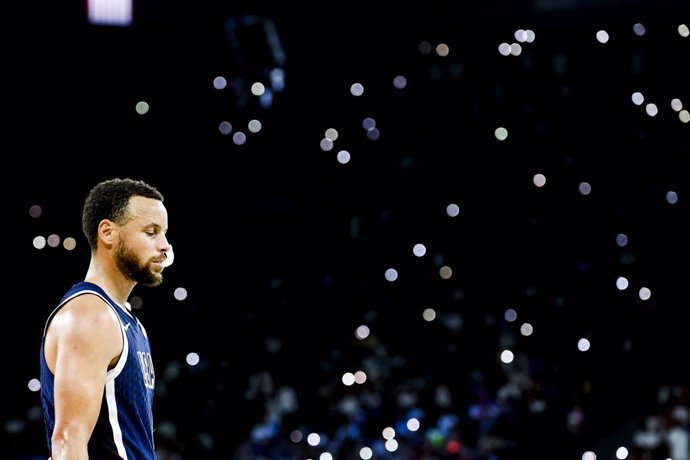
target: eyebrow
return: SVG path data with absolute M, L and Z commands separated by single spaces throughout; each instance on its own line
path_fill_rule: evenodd
M 164 229 L 161 225 L 153 222 L 150 223 L 142 225 L 143 230 L 144 229 L 153 228 L 156 230 L 167 232 L 167 228 Z

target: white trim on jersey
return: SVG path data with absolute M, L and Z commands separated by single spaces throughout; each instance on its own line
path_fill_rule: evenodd
M 123 348 L 119 359 L 115 367 L 106 373 L 105 390 L 105 396 L 108 412 L 108 418 L 112 431 L 113 439 L 119 455 L 126 460 L 128 459 L 122 436 L 122 431 L 119 423 L 118 414 L 118 404 L 116 399 L 115 386 L 115 379 L 122 371 L 127 361 L 129 348 L 129 343 L 126 332 L 126 328 L 120 319 L 116 314 L 122 332 L 123 340 Z M 102 298 L 111 309 L 116 307 L 99 293 L 92 291 L 88 291 Z M 130 317 L 131 315 L 123 309 Z M 122 306 L 116 305 L 122 309 Z
M 117 403 L 115 395 L 115 383 L 113 379 L 105 383 L 105 394 L 108 410 L 108 417 L 113 433 L 113 439 L 119 455 L 124 459 L 128 459 L 122 437 L 122 432 L 119 424 Z

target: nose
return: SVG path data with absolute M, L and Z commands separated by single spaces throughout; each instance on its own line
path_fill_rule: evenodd
M 170 266 L 173 262 L 174 258 L 174 254 L 172 245 L 168 243 L 163 250 L 163 253 L 165 257 L 163 264 L 166 267 Z
M 167 252 L 171 250 L 171 246 L 172 247 L 167 238 L 163 233 L 161 236 L 161 246 L 160 250 L 164 252 Z

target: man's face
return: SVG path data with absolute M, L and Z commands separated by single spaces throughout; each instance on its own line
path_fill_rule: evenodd
M 115 262 L 124 276 L 140 284 L 147 286 L 156 286 L 162 284 L 165 256 L 170 247 L 165 235 L 167 228 L 167 213 L 162 203 L 156 200 L 140 197 L 132 197 L 128 209 L 129 219 L 119 228 L 121 229 L 114 253 Z
M 162 271 L 154 271 L 151 259 L 144 259 L 138 255 L 136 251 L 128 245 L 126 238 L 121 238 L 117 245 L 114 256 L 118 267 L 124 276 L 140 284 L 147 286 L 156 286 L 162 283 L 163 278 Z

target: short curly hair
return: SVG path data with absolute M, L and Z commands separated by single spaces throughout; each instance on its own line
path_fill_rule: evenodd
M 138 196 L 159 200 L 163 203 L 164 197 L 156 188 L 143 181 L 129 178 L 115 178 L 101 181 L 91 189 L 85 201 L 82 214 L 82 229 L 93 252 L 96 248 L 99 223 L 105 218 L 119 224 L 123 222 L 126 217 L 126 211 L 131 197 Z

